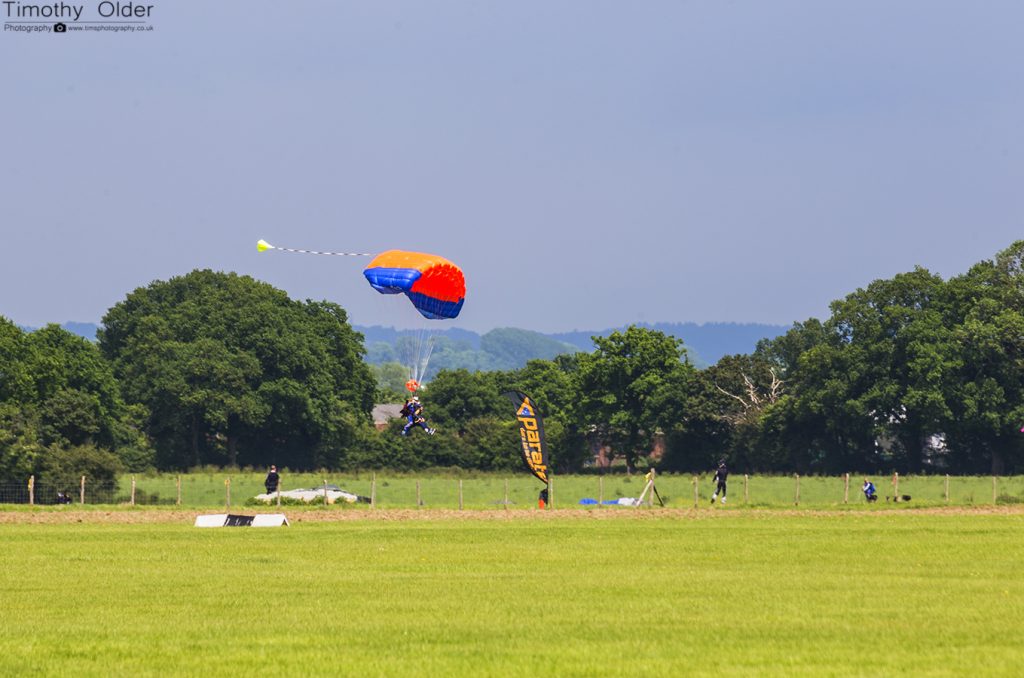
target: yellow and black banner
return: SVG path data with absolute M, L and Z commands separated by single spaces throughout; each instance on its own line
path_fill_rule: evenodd
M 511 400 L 516 407 L 516 416 L 520 426 L 522 453 L 526 464 L 535 476 L 547 485 L 548 453 L 545 441 L 542 418 L 531 398 L 522 392 L 510 391 L 502 394 Z

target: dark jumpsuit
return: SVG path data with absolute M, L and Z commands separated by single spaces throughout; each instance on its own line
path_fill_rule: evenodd
M 725 465 L 720 465 L 716 472 L 715 479 L 717 482 L 717 488 L 715 492 L 716 495 L 720 494 L 724 498 L 726 494 L 727 481 L 728 471 Z

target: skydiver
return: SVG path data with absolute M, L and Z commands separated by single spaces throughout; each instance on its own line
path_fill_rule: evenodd
M 425 419 L 422 415 L 422 406 L 419 401 L 419 397 L 414 396 L 407 400 L 400 413 L 407 417 L 407 422 L 400 435 L 406 436 L 413 426 L 419 426 L 429 435 L 433 435 L 437 430 L 428 426 Z

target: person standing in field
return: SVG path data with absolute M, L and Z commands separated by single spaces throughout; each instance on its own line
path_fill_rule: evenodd
M 722 495 L 721 503 L 726 503 L 727 482 L 728 472 L 725 460 L 723 459 L 718 461 L 718 466 L 713 480 L 717 483 L 716 488 L 711 499 L 712 505 L 717 500 L 719 493 Z
M 271 466 L 264 483 L 267 494 L 271 494 L 277 491 L 280 480 L 280 478 L 275 465 L 271 465 Z

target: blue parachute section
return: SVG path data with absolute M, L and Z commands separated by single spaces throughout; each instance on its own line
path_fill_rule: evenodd
M 388 268 L 379 267 L 366 269 L 363 275 L 374 289 L 383 294 L 390 294 L 407 293 L 422 275 L 422 271 L 406 268 Z

